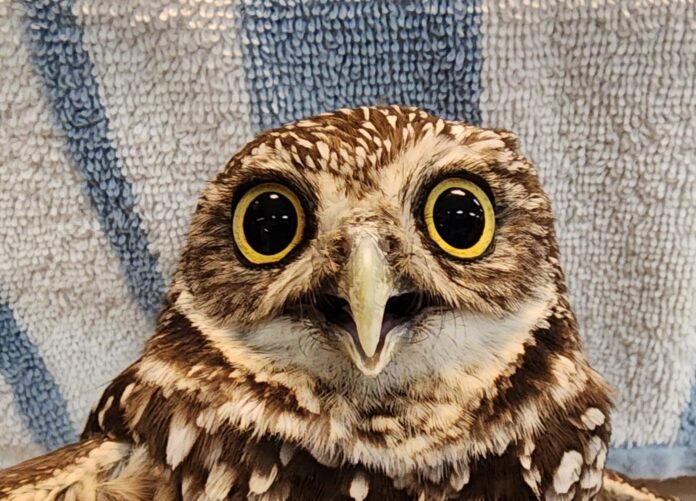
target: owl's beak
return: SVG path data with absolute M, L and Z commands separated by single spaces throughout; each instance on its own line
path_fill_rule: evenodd
M 367 375 L 376 376 L 388 362 L 394 344 L 385 340 L 389 328 L 384 323 L 385 308 L 393 290 L 393 282 L 388 264 L 384 252 L 380 249 L 376 238 L 370 234 L 357 236 L 353 243 L 349 260 L 345 269 L 339 286 L 341 293 L 348 302 L 356 330 L 349 348 L 352 357 L 358 368 Z

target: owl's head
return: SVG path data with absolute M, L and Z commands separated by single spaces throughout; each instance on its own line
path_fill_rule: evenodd
M 419 109 L 389 106 L 343 110 L 307 119 L 261 134 L 237 154 L 206 189 L 196 209 L 175 282 L 178 304 L 221 352 L 256 366 L 304 374 L 337 391 L 395 391 L 425 378 L 447 378 L 456 374 L 470 374 L 481 382 L 504 371 L 522 352 L 532 330 L 546 318 L 564 291 L 549 204 L 531 164 L 518 153 L 514 136 L 506 131 L 484 129 L 432 116 Z

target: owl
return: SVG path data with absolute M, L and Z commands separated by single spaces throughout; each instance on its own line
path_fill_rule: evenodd
M 88 419 L 81 442 L 0 472 L 0 498 L 12 500 L 310 500 L 314 501 L 662 499 L 604 470 L 610 433 L 610 390 L 584 356 L 560 265 L 552 212 L 532 164 L 520 154 L 514 134 L 438 118 L 416 108 L 384 106 L 346 109 L 313 117 L 262 133 L 235 155 L 202 194 L 155 332 L 139 358 L 109 385 Z

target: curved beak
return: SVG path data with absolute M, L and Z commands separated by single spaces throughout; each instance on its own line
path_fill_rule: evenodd
M 386 258 L 375 237 L 368 234 L 357 236 L 353 243 L 349 260 L 339 283 L 339 292 L 347 299 L 356 329 L 352 336 L 352 342 L 348 342 L 348 348 L 355 364 L 365 375 L 376 376 L 388 363 L 395 340 L 386 340 L 389 328 L 384 322 L 385 308 L 393 290 L 393 282 Z

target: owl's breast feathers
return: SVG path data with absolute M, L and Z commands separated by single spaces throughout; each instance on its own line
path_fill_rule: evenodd
M 607 392 L 582 357 L 572 334 L 573 319 L 562 301 L 534 332 L 519 361 L 474 403 L 464 404 L 443 393 L 439 381 L 432 381 L 429 395 L 422 386 L 365 407 L 338 397 L 322 400 L 322 386 L 300 375 L 276 373 L 225 357 L 210 343 L 205 333 L 172 301 L 162 315 L 158 333 L 150 342 L 143 357 L 114 380 L 89 418 L 82 442 L 4 472 L 0 477 L 0 494 L 6 499 L 28 499 L 38 492 L 46 499 L 89 499 L 88 491 L 105 499 L 260 499 L 274 500 L 505 499 L 590 499 L 600 490 L 609 434 Z M 613 477 L 608 483 L 619 485 L 621 480 Z

